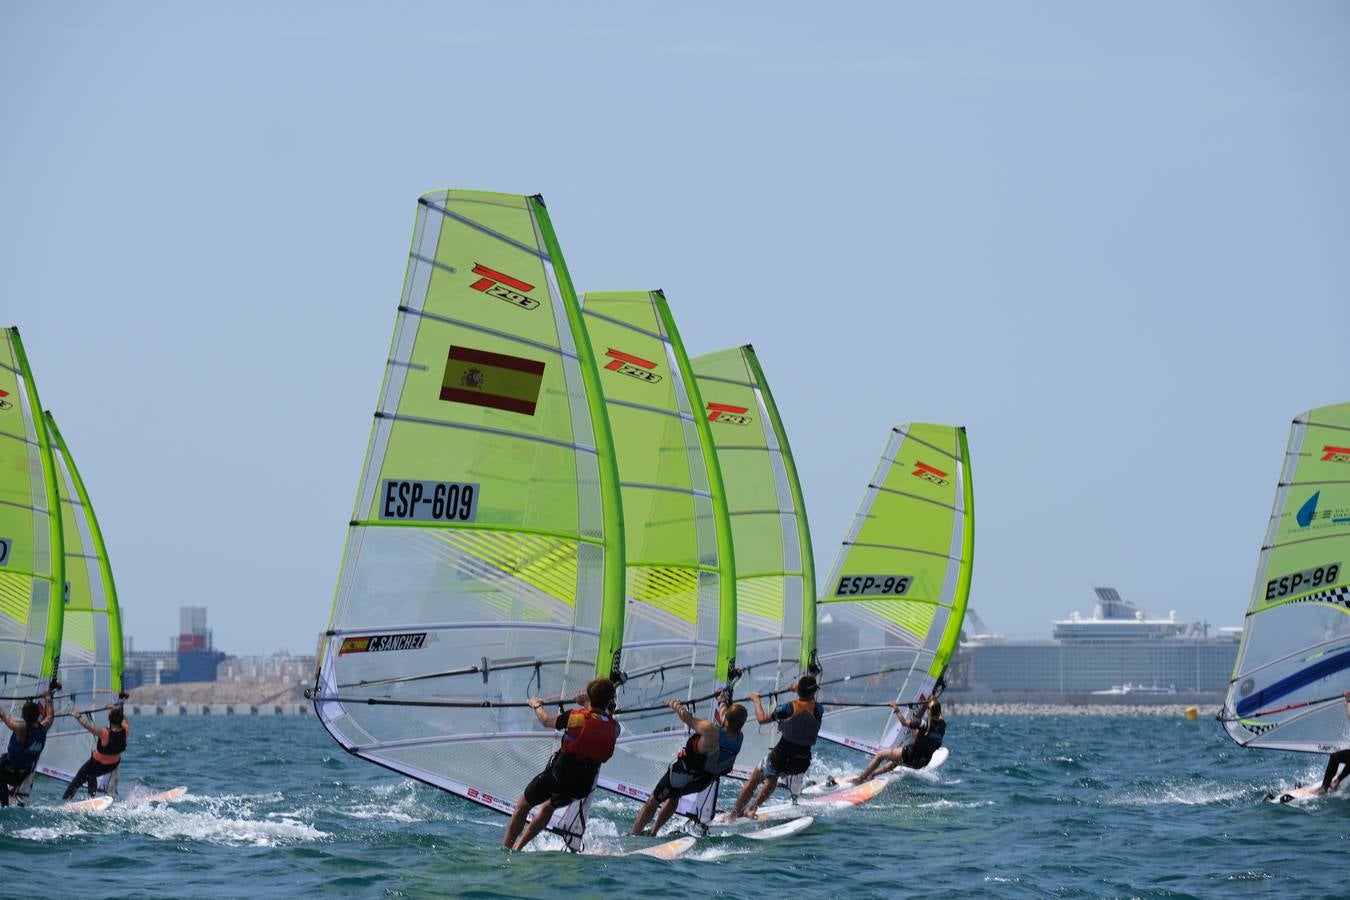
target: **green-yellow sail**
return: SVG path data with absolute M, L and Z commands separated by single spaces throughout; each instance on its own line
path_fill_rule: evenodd
M 893 701 L 908 703 L 932 694 L 957 646 L 969 594 L 973 559 L 974 517 L 968 446 L 964 427 L 912 423 L 894 428 L 828 578 L 822 583 L 817 610 L 818 659 L 823 670 L 821 697 L 829 710 L 821 737 L 868 752 L 896 744 L 902 736 L 898 721 L 883 704 Z
M 624 615 L 623 519 L 610 435 L 589 341 L 546 209 L 539 198 L 455 190 L 420 198 L 407 273 L 341 567 L 329 629 L 323 639 L 314 703 L 322 723 L 340 744 L 355 755 L 504 812 L 557 748 L 557 733 L 539 727 L 526 699 L 571 700 L 596 675 L 609 675 L 619 661 Z
M 45 417 L 56 464 L 63 523 L 67 589 L 59 674 L 63 707 L 90 711 L 95 723 L 107 724 L 105 706 L 116 701 L 122 687 L 123 665 L 123 645 L 116 589 L 101 530 L 91 500 L 68 447 L 50 412 Z M 69 782 L 94 747 L 94 737 L 67 715 L 54 721 L 37 771 Z
M 814 646 L 816 590 L 812 549 L 804 503 L 786 432 L 753 348 L 747 345 L 697 357 L 692 361 L 703 403 L 703 417 L 708 423 L 723 474 L 736 557 L 738 664 L 744 672 L 736 690 L 739 696 L 753 690 L 768 695 L 781 690 L 811 667 L 808 648 Z M 740 758 L 742 768 L 753 768 L 777 737 L 773 731 L 752 726 L 747 728 Z
M 1229 736 L 1244 747 L 1327 753 L 1350 747 L 1350 723 L 1346 718 L 1343 694 L 1350 690 L 1350 402 L 1310 410 L 1294 420 L 1258 565 L 1233 675 L 1222 718 Z
M 603 768 L 600 785 L 630 796 L 646 796 L 687 737 L 663 704 L 672 699 L 693 700 L 703 712 L 713 710 L 712 693 L 727 680 L 736 652 L 736 562 L 720 467 L 693 372 L 664 295 L 658 291 L 587 293 L 583 299 L 583 317 L 597 360 L 618 463 L 625 521 L 628 608 L 625 616 L 624 671 L 627 679 L 620 689 L 619 708 L 647 710 L 625 716 L 619 755 Z
M 0 698 L 15 713 L 23 701 L 42 692 L 56 670 L 61 645 L 63 621 L 59 608 L 66 574 L 60 513 L 58 509 L 55 464 L 36 386 L 17 329 L 8 327 L 0 355 Z

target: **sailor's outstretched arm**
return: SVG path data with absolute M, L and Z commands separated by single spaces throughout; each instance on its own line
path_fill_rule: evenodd
M 530 699 L 527 703 L 534 712 L 539 722 L 545 727 L 552 728 L 556 727 L 556 721 L 557 717 L 546 710 L 541 699 L 536 697 Z

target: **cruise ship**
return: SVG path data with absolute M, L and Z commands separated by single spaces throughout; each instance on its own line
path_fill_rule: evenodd
M 1181 694 L 1217 694 L 1227 690 L 1240 640 L 1241 628 L 1212 628 L 1206 623 L 1181 621 L 1174 610 L 1165 618 L 1153 617 L 1122 597 L 1115 588 L 1095 588 L 1097 600 L 1091 619 L 1073 613 L 1069 618 L 1053 622 L 1054 629 L 1050 640 L 1015 640 L 988 633 L 976 613 L 968 613 L 961 649 L 948 675 L 948 689 L 983 694 L 1023 695 L 1034 694 L 1121 696 L 1158 699 Z

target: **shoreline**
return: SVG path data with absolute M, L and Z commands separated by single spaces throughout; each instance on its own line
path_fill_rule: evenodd
M 949 717 L 992 716 L 1075 716 L 1130 717 L 1144 716 L 1185 718 L 1187 709 L 1193 707 L 1198 710 L 1198 720 L 1213 720 L 1222 707 L 1213 703 L 1203 704 L 1174 703 L 1170 704 L 1076 704 L 1030 703 L 963 702 L 956 699 L 944 703 L 944 715 Z

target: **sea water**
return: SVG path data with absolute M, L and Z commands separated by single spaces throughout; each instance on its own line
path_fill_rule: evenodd
M 1188 722 L 1181 718 L 952 716 L 947 734 L 951 757 L 935 778 L 905 777 L 869 804 L 817 817 L 814 825 L 796 837 L 762 844 L 734 836 L 708 837 L 680 861 L 598 855 L 640 845 L 624 838 L 637 806 L 614 797 L 596 797 L 587 856 L 550 852 L 506 853 L 499 848 L 505 817 L 345 754 L 312 717 L 140 717 L 123 764 L 120 793 L 125 801 L 185 783 L 190 797 L 168 806 L 121 803 L 103 813 L 62 812 L 57 782 L 39 778 L 30 808 L 0 810 L 1 894 L 13 895 L 20 884 L 40 885 L 22 896 L 140 897 L 390 896 L 686 898 L 697 892 L 730 897 L 886 897 L 951 893 L 1003 896 L 1235 896 L 1344 897 L 1350 894 L 1350 794 L 1298 806 L 1264 803 L 1265 792 L 1320 778 L 1324 757 L 1241 750 L 1211 721 Z M 856 768 L 863 758 L 839 747 L 822 748 L 813 775 Z M 548 836 L 539 849 L 561 846 Z

